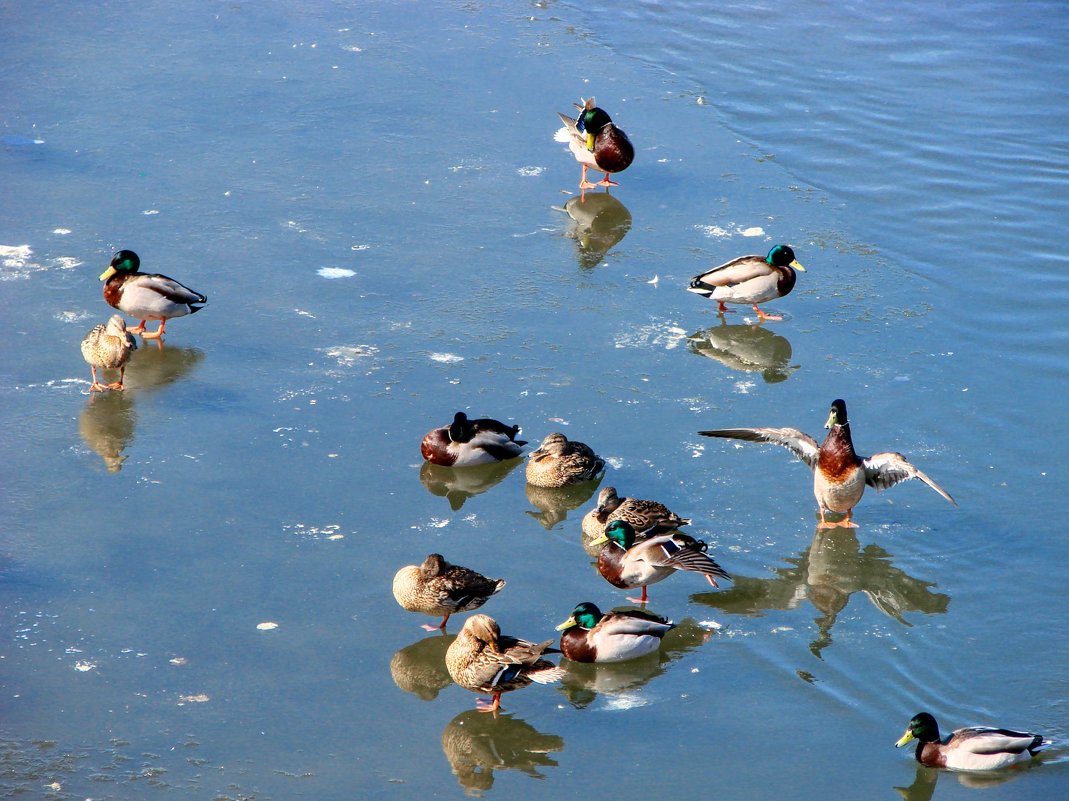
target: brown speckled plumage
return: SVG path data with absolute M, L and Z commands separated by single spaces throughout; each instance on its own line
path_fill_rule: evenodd
M 125 323 L 121 315 L 113 315 L 106 324 L 97 325 L 86 334 L 81 344 L 81 351 L 84 359 L 91 367 L 92 379 L 91 392 L 106 389 L 122 390 L 125 367 L 137 345 L 135 339 L 127 332 Z M 105 369 L 120 369 L 119 382 L 107 385 L 99 384 L 96 372 L 97 367 Z
M 478 613 L 467 619 L 461 631 L 446 653 L 446 666 L 453 681 L 468 690 L 492 694 L 492 704 L 479 707 L 485 711 L 495 711 L 500 708 L 500 694 L 528 686 L 533 682 L 544 684 L 559 680 L 565 671 L 541 657 L 552 646 L 552 639 L 537 644 L 502 634 L 496 621 L 485 614 Z
M 600 489 L 597 505 L 584 516 L 582 522 L 582 529 L 585 539 L 590 540 L 595 539 L 603 534 L 607 524 L 615 520 L 624 520 L 631 524 L 636 532 L 644 532 L 657 524 L 659 534 L 690 524 L 690 519 L 681 517 L 669 509 L 662 503 L 654 500 L 620 497 L 614 487 L 608 486 Z
M 443 619 L 439 627 L 423 626 L 429 630 L 436 628 L 444 628 L 450 615 L 479 608 L 493 595 L 500 591 L 505 585 L 505 580 L 488 578 L 468 568 L 450 564 L 440 554 L 431 553 L 420 566 L 412 565 L 401 568 L 396 574 L 393 581 L 393 593 L 396 600 L 404 609 L 434 616 L 442 615 Z
M 526 479 L 528 483 L 541 487 L 561 487 L 586 481 L 596 478 L 605 467 L 604 461 L 588 446 L 583 443 L 569 440 L 562 433 L 556 432 L 548 435 L 543 441 L 538 449 L 531 453 L 526 466 Z

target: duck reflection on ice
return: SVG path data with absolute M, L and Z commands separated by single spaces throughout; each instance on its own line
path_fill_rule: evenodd
M 894 789 L 904 801 L 931 801 L 942 770 L 919 764 L 913 761 L 916 770 L 915 777 L 911 785 L 907 787 L 895 786 Z M 949 772 L 944 775 L 954 776 L 962 786 L 975 789 L 983 789 L 1018 778 L 1032 768 L 1027 764 L 1015 766 L 1008 770 L 981 772 Z
M 137 416 L 135 399 L 139 393 L 160 388 L 179 380 L 190 373 L 204 357 L 204 352 L 193 348 L 161 348 L 145 347 L 134 351 L 125 369 L 124 392 L 92 393 L 79 417 L 79 433 L 86 446 L 102 458 L 108 472 L 119 472 L 127 458 L 125 453 L 134 440 Z
M 852 594 L 862 591 L 880 611 L 907 626 L 911 625 L 904 617 L 905 612 L 915 611 L 929 614 L 946 613 L 950 600 L 948 595 L 931 591 L 935 584 L 911 577 L 891 563 L 892 555 L 874 543 L 861 548 L 854 529 L 818 529 L 809 548 L 797 558 L 787 558 L 792 567 L 775 569 L 776 577 L 767 579 L 736 576 L 732 587 L 718 592 L 691 595 L 691 601 L 737 614 L 759 615 L 762 611 L 794 609 L 804 597 L 822 614 L 814 620 L 820 634 L 810 645 L 811 652 L 820 659 L 822 650 L 833 642 L 831 632 L 838 615 L 847 605 Z
M 650 681 L 665 672 L 670 664 L 688 652 L 704 644 L 712 635 L 694 619 L 687 618 L 676 624 L 662 639 L 660 650 L 637 659 L 614 663 L 580 663 L 565 659 L 560 660 L 567 671 L 561 682 L 560 690 L 575 708 L 585 708 L 594 702 L 599 695 L 604 696 L 609 704 L 639 706 L 645 703 L 639 691 Z
M 518 466 L 523 463 L 523 459 L 517 458 L 501 462 L 458 468 L 446 467 L 428 462 L 424 462 L 420 471 L 420 480 L 424 487 L 433 495 L 447 498 L 452 511 L 458 511 L 469 498 L 487 491 L 499 483 Z
M 528 500 L 538 511 L 527 511 L 526 514 L 536 519 L 546 530 L 550 530 L 566 519 L 569 512 L 585 504 L 597 490 L 605 475 L 603 471 L 596 479 L 568 486 L 556 488 L 545 488 L 526 483 L 526 495 Z
M 786 380 L 799 366 L 790 364 L 793 353 L 791 344 L 785 337 L 757 324 L 728 324 L 722 316 L 720 324 L 688 335 L 688 348 L 694 353 L 719 361 L 730 369 L 743 372 L 760 372 L 767 383 L 778 383 Z
M 518 770 L 534 778 L 545 778 L 538 768 L 556 767 L 557 763 L 549 754 L 564 750 L 564 739 L 557 735 L 541 733 L 529 724 L 508 713 L 489 715 L 470 709 L 459 714 L 446 725 L 441 738 L 442 748 L 454 774 L 467 795 L 479 796 L 494 785 L 494 770 Z
M 632 223 L 631 213 L 623 203 L 614 196 L 604 192 L 569 198 L 563 209 L 574 222 L 565 235 L 576 240 L 578 260 L 582 268 L 592 268 L 600 264 L 610 249 L 620 242 L 630 230 Z
M 442 689 L 453 684 L 445 665 L 445 653 L 457 635 L 436 635 L 423 638 L 397 651 L 393 656 L 390 663 L 391 676 L 399 689 L 413 693 L 423 700 L 427 701 L 434 700 Z
M 92 393 L 79 418 L 79 433 L 84 443 L 102 459 L 108 472 L 114 473 L 120 471 L 127 456 L 123 453 L 133 441 L 136 425 L 135 405 L 130 393 L 123 392 Z

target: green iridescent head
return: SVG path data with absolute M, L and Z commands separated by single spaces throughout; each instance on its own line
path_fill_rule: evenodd
M 579 604 L 575 607 L 571 616 L 565 621 L 556 627 L 556 630 L 566 630 L 577 626 L 586 629 L 593 629 L 601 619 L 603 615 L 599 608 L 594 604 L 589 602 L 584 602 Z

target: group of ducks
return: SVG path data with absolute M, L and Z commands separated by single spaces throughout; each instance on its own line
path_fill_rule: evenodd
M 87 333 L 81 344 L 81 351 L 92 372 L 91 392 L 110 390 L 122 391 L 126 365 L 137 346 L 134 335 L 139 335 L 144 339 L 162 340 L 167 319 L 188 315 L 199 311 L 208 300 L 205 296 L 164 275 L 140 273 L 140 257 L 134 251 L 124 249 L 115 253 L 108 267 L 99 278 L 104 281 L 103 296 L 109 305 L 140 321 L 137 327 L 128 329 L 122 316 L 113 314 L 106 324 L 97 325 Z M 100 383 L 97 374 L 97 368 L 120 371 L 118 381 L 106 384 Z M 148 320 L 160 320 L 157 331 L 145 330 Z
M 641 588 L 641 595 L 627 600 L 646 605 L 649 586 L 679 571 L 699 572 L 716 588 L 718 578 L 731 578 L 707 553 L 707 544 L 677 530 L 691 522 L 656 501 L 620 497 L 613 487 L 604 487 L 582 522 L 584 544 L 596 554 L 598 572 L 616 588 Z M 856 527 L 851 514 L 868 486 L 880 491 L 910 479 L 918 479 L 955 506 L 953 496 L 898 452 L 881 452 L 864 458 L 854 450 L 845 402 L 839 398 L 831 403 L 823 443 L 795 428 L 726 428 L 698 432 L 703 436 L 782 445 L 811 467 L 821 528 Z M 502 694 L 535 683 L 552 683 L 565 673 L 544 656 L 557 652 L 551 639 L 536 643 L 505 635 L 492 617 L 479 613 L 468 618 L 444 657 L 450 678 L 465 689 L 491 695 L 491 702 L 477 701 L 479 710 L 497 712 Z M 575 662 L 604 663 L 634 659 L 655 652 L 673 624 L 665 618 L 637 609 L 603 613 L 593 602 L 582 602 L 560 626 L 559 654 Z M 896 746 L 916 741 L 915 759 L 926 765 L 964 770 L 993 770 L 1028 760 L 1048 743 L 1040 735 L 990 727 L 963 728 L 943 739 L 934 717 L 925 711 L 915 716 Z M 438 626 L 424 625 L 426 630 L 444 630 L 450 615 L 479 608 L 506 585 L 504 579 L 491 579 L 467 568 L 450 564 L 439 554 L 429 554 L 422 564 L 402 567 L 393 578 L 393 596 L 404 609 L 442 617 Z M 761 320 L 779 320 L 758 305 L 791 293 L 802 267 L 789 245 L 773 246 L 765 257 L 745 255 L 694 277 L 687 289 L 717 302 L 719 313 L 727 312 L 727 303 L 750 304 Z M 578 104 L 578 117 L 559 115 L 563 125 L 554 138 L 567 144 L 582 168 L 580 191 L 619 185 L 609 177 L 626 169 L 634 159 L 634 146 L 591 97 Z M 460 468 L 520 458 L 526 442 L 517 438 L 521 428 L 489 418 L 470 419 L 458 411 L 452 423 L 430 430 L 421 443 L 422 458 L 434 464 Z M 554 431 L 526 460 L 526 481 L 535 487 L 558 488 L 597 479 L 606 465 L 590 447 Z M 588 181 L 589 168 L 605 173 L 601 182 Z
M 620 497 L 614 487 L 603 487 L 596 505 L 582 517 L 583 543 L 596 553 L 598 571 L 611 585 L 625 589 L 641 588 L 641 596 L 627 599 L 640 604 L 648 603 L 647 587 L 679 571 L 699 572 L 716 588 L 718 578 L 731 578 L 707 553 L 707 544 L 677 530 L 691 522 L 657 501 Z M 804 432 L 789 428 L 738 428 L 701 431 L 701 435 L 779 444 L 790 449 L 813 470 L 813 489 L 821 519 L 819 528 L 856 527 L 851 514 L 868 485 L 879 491 L 909 479 L 918 479 L 956 506 L 950 494 L 898 452 L 881 452 L 865 458 L 854 451 L 844 400 L 832 402 L 826 425 L 828 433 L 821 445 Z M 453 681 L 468 690 L 491 695 L 491 702 L 477 701 L 479 710 L 497 712 L 501 694 L 537 683 L 552 683 L 566 673 L 544 657 L 556 651 L 553 638 L 537 643 L 502 634 L 497 622 L 483 613 L 470 616 L 446 653 L 446 666 Z M 582 602 L 560 626 L 559 654 L 575 662 L 608 663 L 635 659 L 657 651 L 672 622 L 644 610 L 631 609 L 604 613 L 592 602 Z M 897 746 L 916 740 L 916 757 L 922 764 L 965 770 L 992 770 L 1027 760 L 1048 743 L 1040 735 L 986 727 L 960 728 L 944 740 L 934 719 L 928 712 L 915 716 Z M 478 609 L 505 586 L 505 580 L 488 578 L 470 569 L 448 563 L 440 554 L 430 554 L 422 564 L 402 567 L 393 578 L 393 596 L 404 609 L 442 617 L 438 626 L 423 625 L 427 631 L 444 630 L 451 614 Z M 420 451 L 427 462 L 450 467 L 475 466 L 518 458 L 527 442 L 518 438 L 521 428 L 489 418 L 471 419 L 459 411 L 452 422 L 426 433 Z M 598 479 L 606 464 L 590 447 L 554 431 L 528 456 L 525 473 L 529 485 L 558 488 Z M 829 521 L 828 511 L 842 516 Z
M 712 586 L 731 576 L 707 554 L 708 545 L 678 530 L 691 522 L 656 501 L 620 497 L 614 487 L 605 487 L 582 523 L 585 544 L 596 552 L 598 572 L 616 588 L 642 590 L 634 603 L 648 603 L 647 587 L 679 571 L 702 573 Z M 735 428 L 700 431 L 701 435 L 785 446 L 811 468 L 822 528 L 854 525 L 851 514 L 868 485 L 880 491 L 907 479 L 919 479 L 955 506 L 952 496 L 898 452 L 885 452 L 862 458 L 854 450 L 844 400 L 834 400 L 825 427 L 829 431 L 822 444 L 794 428 Z M 93 328 L 82 341 L 81 350 L 92 371 L 91 391 L 122 390 L 125 368 L 139 335 L 146 339 L 161 339 L 167 320 L 197 312 L 208 299 L 165 275 L 141 273 L 138 254 L 120 249 L 102 275 L 104 298 L 111 306 L 141 322 L 129 330 L 120 314 Z M 446 665 L 453 682 L 472 691 L 492 695 L 491 702 L 476 702 L 479 710 L 497 712 L 502 693 L 560 679 L 566 671 L 543 657 L 555 652 L 552 639 L 536 643 L 505 635 L 492 617 L 477 613 L 468 618 L 446 654 Z M 644 610 L 601 611 L 595 604 L 583 601 L 560 626 L 560 653 L 575 662 L 606 663 L 635 659 L 657 651 L 672 622 Z M 1026 761 L 1048 743 L 1040 735 L 986 727 L 960 728 L 944 739 L 934 718 L 926 712 L 914 716 L 897 746 L 917 740 L 916 757 L 922 764 L 965 770 L 991 770 Z M 424 625 L 427 630 L 444 630 L 450 615 L 477 609 L 505 587 L 505 580 L 489 578 L 432 553 L 421 564 L 402 567 L 393 579 L 393 595 L 404 609 L 442 617 L 438 626 Z M 803 268 L 788 245 L 776 245 L 764 256 L 742 256 L 694 277 L 687 289 L 717 302 L 721 314 L 728 304 L 750 304 L 761 320 L 778 320 L 757 305 L 789 294 Z M 559 115 L 564 124 L 554 138 L 567 144 L 582 167 L 580 190 L 619 185 L 608 177 L 624 170 L 634 161 L 634 146 L 591 97 L 578 105 L 578 118 Z M 430 430 L 421 443 L 422 458 L 434 464 L 462 468 L 520 458 L 527 441 L 517 439 L 521 429 L 490 418 L 471 419 L 459 411 L 450 424 Z M 554 431 L 530 455 L 525 469 L 529 485 L 557 489 L 599 478 L 606 464 L 590 447 Z M 119 370 L 119 381 L 107 384 L 98 382 L 97 369 Z M 605 173 L 598 184 L 587 180 L 588 168 Z M 157 331 L 146 331 L 148 320 L 160 320 Z M 844 516 L 829 522 L 826 511 Z

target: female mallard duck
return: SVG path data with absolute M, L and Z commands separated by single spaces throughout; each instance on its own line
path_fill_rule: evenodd
M 556 488 L 584 482 L 595 478 L 601 473 L 605 465 L 604 460 L 597 456 L 591 448 L 580 442 L 568 440 L 563 433 L 550 433 L 542 442 L 539 448 L 531 453 L 526 466 L 526 479 L 528 483 L 540 487 Z
M 609 523 L 602 537 L 594 541 L 593 545 L 603 544 L 597 558 L 597 570 L 610 583 L 619 588 L 627 589 L 642 586 L 641 598 L 627 598 L 627 600 L 643 604 L 648 602 L 647 586 L 663 580 L 678 570 L 702 573 L 713 587 L 719 587 L 714 577 L 731 578 L 706 552 L 708 547 L 706 543 L 678 531 L 640 539 L 631 525 L 622 519 Z
M 428 631 L 443 630 L 451 614 L 477 609 L 505 586 L 505 580 L 488 578 L 468 568 L 450 564 L 440 554 L 431 553 L 420 566 L 412 565 L 401 568 L 395 575 L 392 588 L 395 599 L 404 609 L 434 616 L 443 615 L 439 626 L 424 624 L 423 628 Z
M 442 466 L 461 467 L 493 463 L 515 458 L 521 455 L 525 441 L 515 439 L 521 430 L 519 426 L 508 426 L 494 419 L 486 418 L 468 419 L 464 412 L 457 412 L 451 424 L 434 429 L 426 434 L 421 443 L 421 453 L 425 460 Z
M 852 443 L 845 402 L 838 398 L 833 402 L 825 428 L 830 430 L 820 447 L 811 436 L 792 428 L 740 428 L 700 431 L 700 435 L 776 444 L 786 447 L 814 470 L 814 492 L 819 508 L 821 520 L 819 528 L 839 526 L 857 527 L 851 520 L 852 510 L 860 500 L 867 484 L 879 491 L 909 479 L 920 479 L 952 504 L 957 505 L 953 498 L 941 487 L 897 452 L 885 452 L 862 458 L 856 454 Z M 828 523 L 825 517 L 825 510 L 846 514 L 841 523 Z
M 460 686 L 471 691 L 492 694 L 492 703 L 476 702 L 480 711 L 496 712 L 500 707 L 500 697 L 502 693 L 523 688 L 532 683 L 547 684 L 558 680 L 565 674 L 564 670 L 541 657 L 553 643 L 552 639 L 536 644 L 501 634 L 499 624 L 488 616 L 480 613 L 468 618 L 458 636 L 447 650 L 445 660 L 451 679 Z
M 103 294 L 107 303 L 132 317 L 140 320 L 139 325 L 130 330 L 130 334 L 139 334 L 146 339 L 159 339 L 165 332 L 165 323 L 169 319 L 195 313 L 207 302 L 206 297 L 163 275 L 139 273 L 140 260 L 137 254 L 130 250 L 121 250 L 115 253 L 107 270 L 99 278 L 104 281 Z M 157 332 L 145 332 L 145 323 L 149 320 L 160 320 Z
M 135 338 L 128 333 L 123 318 L 119 315 L 113 315 L 106 324 L 97 325 L 87 333 L 81 344 L 81 351 L 84 358 L 91 367 L 92 377 L 91 392 L 109 389 L 122 391 L 125 367 L 133 351 L 137 347 Z M 120 373 L 118 382 L 104 385 L 98 382 L 96 371 L 98 367 L 105 369 L 118 369 Z
M 968 771 L 980 771 L 997 770 L 1011 765 L 1029 761 L 1036 753 L 1049 744 L 1041 735 L 991 727 L 972 727 L 957 729 L 945 740 L 941 738 L 937 722 L 931 714 L 922 712 L 912 718 L 903 736 L 895 744 L 898 748 L 915 739 L 917 743 L 915 755 L 918 762 L 931 767 L 940 767 Z
M 659 650 L 661 640 L 674 626 L 671 622 L 659 616 L 639 610 L 625 610 L 603 614 L 594 603 L 585 602 L 577 605 L 568 619 L 555 628 L 562 633 L 559 645 L 564 656 L 576 662 L 593 663 L 619 662 L 641 657 Z
M 680 517 L 658 501 L 623 497 L 619 497 L 614 487 L 605 487 L 600 490 L 597 505 L 584 516 L 582 522 L 582 532 L 587 539 L 595 539 L 604 534 L 605 527 L 609 522 L 619 519 L 627 521 L 637 531 L 646 531 L 656 526 L 660 534 L 691 524 L 690 519 Z
M 622 172 L 634 161 L 634 148 L 626 134 L 614 124 L 608 114 L 596 105 L 595 100 L 592 96 L 576 106 L 579 111 L 578 117 L 574 120 L 562 113 L 558 113 L 563 125 L 554 136 L 556 141 L 568 144 L 573 155 L 582 166 L 580 187 L 583 191 L 600 186 L 618 186 L 616 182 L 609 179 L 610 174 Z M 603 172 L 604 179 L 596 184 L 587 180 L 588 167 Z
M 722 314 L 728 310 L 724 303 L 750 304 L 761 320 L 781 320 L 783 317 L 766 314 L 757 304 L 787 296 L 794 288 L 797 277 L 796 270 L 805 271 L 804 267 L 796 260 L 793 250 L 788 245 L 775 245 L 764 258 L 757 255 L 751 255 L 739 257 L 694 277 L 687 290 L 719 302 L 718 311 Z

